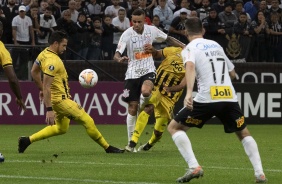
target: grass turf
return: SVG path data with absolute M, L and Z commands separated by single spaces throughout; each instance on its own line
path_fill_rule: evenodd
M 97 184 L 104 183 L 133 184 L 174 183 L 176 178 L 183 175 L 187 166 L 167 132 L 166 131 L 160 142 L 155 145 L 150 151 L 138 153 L 108 154 L 88 137 L 83 127 L 78 125 L 71 125 L 69 131 L 64 135 L 54 137 L 34 143 L 22 154 L 17 153 L 17 138 L 22 135 L 29 135 L 41 129 L 45 125 L 0 125 L 0 151 L 5 157 L 5 162 L 0 164 L 0 184 L 44 184 L 93 183 Z M 254 183 L 254 172 L 241 144 L 234 134 L 225 134 L 221 125 L 207 125 L 201 130 L 195 128 L 188 131 L 188 134 L 192 143 L 195 154 L 199 162 L 203 167 L 205 173 L 203 178 L 190 181 L 190 183 L 199 184 L 248 184 Z M 282 148 L 281 144 L 282 134 L 282 125 L 249 125 L 248 127 L 258 144 L 263 164 L 264 170 L 270 184 L 278 184 L 282 183 L 282 163 L 281 156 Z M 126 125 L 98 125 L 98 128 L 109 143 L 115 146 L 123 148 L 127 144 L 126 129 Z M 153 129 L 153 125 L 148 125 L 143 133 L 137 146 L 148 141 L 151 135 Z

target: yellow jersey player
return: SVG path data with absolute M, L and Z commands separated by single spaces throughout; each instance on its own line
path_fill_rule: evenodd
M 175 103 L 177 102 L 182 93 L 183 89 L 185 85 L 185 72 L 182 60 L 181 55 L 182 48 L 178 47 L 167 47 L 162 50 L 156 51 L 151 45 L 148 48 L 147 52 L 151 52 L 155 59 L 156 58 L 164 57 L 165 58 L 160 65 L 157 70 L 157 74 L 154 85 L 154 89 L 148 104 L 144 109 L 138 116 L 134 132 L 129 145 L 131 149 L 125 149 L 128 151 L 133 152 L 135 146 L 148 121 L 149 117 L 154 111 L 156 120 L 152 136 L 148 142 L 138 148 L 138 151 L 148 151 L 156 142 L 160 140 L 163 133 L 168 123 L 172 119 L 172 115 Z M 171 92 L 173 91 L 179 91 L 177 92 Z
M 26 107 L 23 101 L 21 92 L 18 80 L 13 67 L 12 60 L 12 59 L 9 52 L 8 51 L 5 47 L 3 43 L 0 40 L 0 64 L 3 68 L 5 75 L 8 79 L 11 90 L 12 90 L 16 97 L 16 102 L 21 109 L 26 110 Z M 1 21 L 0 24 L 0 39 L 3 33 L 3 25 Z
M 18 148 L 19 153 L 23 153 L 30 144 L 34 142 L 54 136 L 66 133 L 69 127 L 70 120 L 73 120 L 78 123 L 82 124 L 85 128 L 88 135 L 98 144 L 105 149 L 106 153 L 122 153 L 125 151 L 109 145 L 95 125 L 94 120 L 85 111 L 81 106 L 72 100 L 69 92 L 68 77 L 66 70 L 62 61 L 58 55 L 63 53 L 66 49 L 67 43 L 67 36 L 64 32 L 56 31 L 52 33 L 49 39 L 50 46 L 48 47 L 39 54 L 33 65 L 31 72 L 33 78 L 40 91 L 39 95 L 46 107 L 46 123 L 50 126 L 48 126 L 36 133 L 28 137 L 19 137 Z M 43 82 L 41 82 L 41 71 L 43 74 Z

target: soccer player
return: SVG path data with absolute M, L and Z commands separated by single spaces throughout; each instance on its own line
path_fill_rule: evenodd
M 133 26 L 129 28 L 122 34 L 120 39 L 114 56 L 114 60 L 118 62 L 123 62 L 128 61 L 128 66 L 127 71 L 125 75 L 125 84 L 123 94 L 123 100 L 128 103 L 127 127 L 128 135 L 128 141 L 130 141 L 135 125 L 138 107 L 140 107 L 140 111 L 144 108 L 148 101 L 151 96 L 151 92 L 154 86 L 153 84 L 155 79 L 155 67 L 153 58 L 151 53 L 145 52 L 146 47 L 156 40 L 161 41 L 167 41 L 169 45 L 184 47 L 184 44 L 177 40 L 167 35 L 163 32 L 154 26 L 144 25 L 145 19 L 145 12 L 140 9 L 135 9 L 132 14 L 132 20 Z M 125 147 L 129 151 L 133 150 L 135 146 L 130 144 Z M 127 56 L 122 56 L 122 55 L 126 47 L 127 49 Z
M 16 102 L 21 109 L 26 110 L 26 107 L 23 100 L 19 84 L 18 80 L 13 67 L 11 55 L 5 47 L 2 41 L 0 41 L 0 64 L 3 68 L 5 74 L 8 79 L 11 90 L 12 90 L 16 97 Z M 3 25 L 1 21 L 0 22 L 0 39 L 3 33 Z
M 195 127 L 202 128 L 206 122 L 214 116 L 218 117 L 223 125 L 226 133 L 235 133 L 241 142 L 249 159 L 253 166 L 254 170 L 256 183 L 263 183 L 267 182 L 262 166 L 257 144 L 251 135 L 244 120 L 244 116 L 239 106 L 236 93 L 231 81 L 236 76 L 234 66 L 226 56 L 222 47 L 217 42 L 203 38 L 204 30 L 201 22 L 199 18 L 188 18 L 185 25 L 188 36 L 190 42 L 182 52 L 182 57 L 186 72 L 187 92 L 184 101 L 184 108 L 182 108 L 168 126 L 168 130 L 181 155 L 187 163 L 189 168 L 185 174 L 177 179 L 177 182 L 189 182 L 191 179 L 203 176 L 203 170 L 196 159 L 192 149 L 191 143 L 186 133 L 191 127 Z M 197 79 L 198 92 L 193 100 L 192 94 L 195 79 Z
M 30 144 L 37 141 L 66 133 L 69 127 L 70 120 L 73 120 L 78 123 L 82 124 L 85 128 L 88 135 L 106 151 L 106 153 L 122 153 L 125 151 L 108 144 L 95 125 L 94 120 L 85 112 L 83 108 L 71 99 L 68 83 L 68 76 L 66 70 L 62 61 L 58 55 L 63 53 L 66 49 L 67 43 L 67 37 L 66 33 L 58 31 L 54 31 L 49 39 L 50 46 L 48 47 L 39 54 L 33 65 L 31 72 L 33 78 L 40 91 L 39 95 L 46 107 L 46 123 L 50 126 L 48 126 L 36 133 L 28 137 L 20 137 L 18 143 L 18 149 L 19 153 L 23 153 Z M 43 82 L 41 82 L 41 70 L 43 74 Z
M 142 145 L 138 148 L 138 151 L 148 151 L 154 144 L 160 140 L 165 129 L 168 123 L 172 118 L 174 106 L 180 97 L 186 84 L 185 79 L 185 71 L 181 55 L 182 47 L 167 47 L 161 50 L 155 50 L 151 45 L 151 51 L 154 58 L 164 58 L 157 70 L 157 74 L 152 95 L 148 103 L 142 112 L 138 116 L 136 123 L 135 129 L 132 136 L 131 141 L 133 145 L 137 144 L 138 140 L 147 124 L 150 115 L 154 112 L 156 121 L 153 133 L 150 139 L 146 144 Z

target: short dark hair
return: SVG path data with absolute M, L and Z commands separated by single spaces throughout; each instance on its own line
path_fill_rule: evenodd
M 188 33 L 188 35 L 194 35 L 201 34 L 203 29 L 203 26 L 201 20 L 197 17 L 190 17 L 192 18 L 187 18 L 186 22 L 185 23 L 185 27 Z
M 132 17 L 134 15 L 135 16 L 145 15 L 143 16 L 147 15 L 144 13 L 146 12 L 141 9 L 138 8 L 136 9 L 132 12 Z
M 49 44 L 52 44 L 57 41 L 59 43 L 63 41 L 63 39 L 68 39 L 67 33 L 63 31 L 54 31 L 51 35 L 48 41 Z

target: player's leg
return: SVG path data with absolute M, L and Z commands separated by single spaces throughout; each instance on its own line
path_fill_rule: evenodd
M 141 80 L 139 79 L 127 79 L 125 82 L 122 97 L 123 101 L 127 102 L 128 104 L 128 112 L 126 120 L 127 127 L 127 131 L 128 143 L 128 145 L 130 141 L 133 134 L 136 122 L 138 105 L 139 100 L 140 96 L 140 89 L 141 85 L 140 84 Z
M 139 138 L 144 130 L 148 122 L 149 118 L 152 113 L 154 109 L 154 105 L 152 104 L 148 104 L 144 109 L 138 116 L 135 127 L 131 140 L 129 144 L 130 149 L 131 148 L 135 148 L 135 147 L 138 142 Z
M 68 100 L 68 104 L 69 108 L 67 109 L 67 113 L 71 116 L 74 121 L 81 124 L 85 127 L 87 133 L 91 138 L 93 140 L 97 143 L 102 147 L 104 148 L 107 153 L 123 153 L 124 151 L 112 146 L 111 147 L 97 128 L 95 124 L 93 119 L 86 113 L 84 109 L 75 102 L 71 100 Z
M 152 91 L 154 87 L 154 82 L 156 75 L 156 74 L 152 72 L 153 73 L 149 73 L 142 77 L 141 80 L 143 81 L 142 84 L 140 97 L 139 104 L 139 111 L 142 111 L 144 108 L 148 103 L 151 97 Z
M 231 132 L 235 132 L 238 138 L 241 142 L 248 157 L 253 166 L 256 180 L 257 183 L 262 183 L 267 181 L 264 174 L 261 160 L 257 144 L 253 137 L 251 135 L 248 129 L 247 129 L 244 116 L 237 102 L 231 102 L 226 104 L 224 107 L 224 111 L 222 113 L 219 117 L 219 119 L 223 122 L 225 130 L 225 132 L 229 133 Z
M 180 177 L 175 181 L 180 182 L 188 182 L 194 178 L 198 178 L 203 176 L 204 172 L 202 168 L 199 164 L 194 154 L 190 140 L 186 132 L 190 127 L 196 127 L 201 128 L 205 123 L 208 120 L 214 115 L 210 112 L 209 108 L 209 104 L 202 103 L 198 103 L 194 101 L 193 104 L 193 111 L 191 111 L 186 108 L 182 108 L 173 119 L 168 126 L 168 130 L 172 137 L 172 138 L 180 153 L 188 165 L 187 172 L 181 177 Z
M 23 137 L 25 136 L 20 137 L 18 141 L 18 149 L 19 153 L 23 153 L 30 144 L 34 142 L 49 138 L 55 136 L 60 135 L 66 133 L 69 127 L 69 124 L 70 120 L 64 116 L 59 114 L 60 110 L 59 112 L 55 110 L 56 106 L 55 108 L 53 105 L 53 109 L 54 109 L 56 113 L 55 125 L 49 126 L 48 126 L 37 132 L 28 137 Z
M 173 110 L 173 103 L 167 103 L 167 101 L 160 92 L 158 92 L 154 91 L 153 94 L 152 99 L 151 97 L 150 101 L 156 99 L 157 102 L 158 100 L 158 104 L 156 101 L 156 106 L 154 109 L 154 113 L 156 121 L 156 122 L 154 126 L 154 130 L 150 139 L 146 144 L 142 145 L 138 148 L 138 151 L 147 151 L 157 142 L 161 139 L 162 135 L 166 128 L 169 121 L 170 118 L 171 120 L 171 114 Z M 156 95 L 156 93 L 159 94 L 161 95 Z M 156 97 L 156 98 L 153 97 L 157 96 Z

